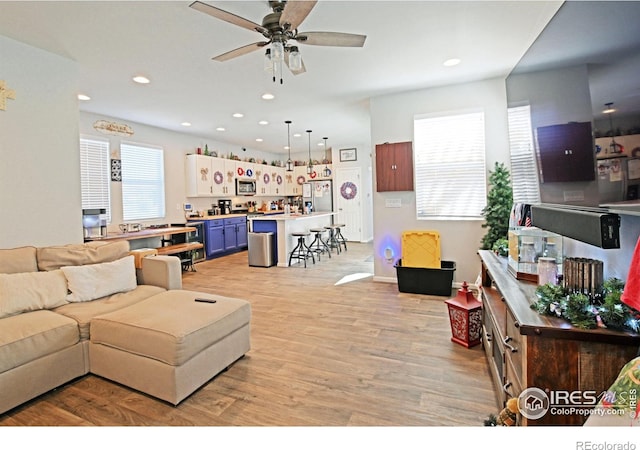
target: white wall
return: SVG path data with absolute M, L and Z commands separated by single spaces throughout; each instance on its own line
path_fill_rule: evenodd
M 371 125 L 372 147 L 379 143 L 390 142 L 413 141 L 413 115 L 453 112 L 473 108 L 482 108 L 485 113 L 487 168 L 492 169 L 496 161 L 503 162 L 509 166 L 509 158 L 505 84 L 503 78 L 377 97 L 371 100 Z M 388 263 L 384 257 L 384 250 L 388 246 L 395 250 L 394 261 L 401 256 L 401 236 L 403 231 L 418 230 L 434 230 L 440 232 L 442 259 L 456 262 L 454 282 L 475 282 L 481 265 L 476 253 L 487 230 L 481 227 L 483 220 L 430 221 L 416 220 L 415 192 L 373 192 L 374 243 L 374 279 L 381 281 L 396 281 L 396 272 L 392 262 Z M 385 208 L 386 199 L 401 199 L 401 208 Z M 372 183 L 375 187 L 375 169 Z
M 81 208 L 78 145 L 77 66 L 75 62 L 5 37 L 0 35 L 0 79 L 6 81 L 7 88 L 15 90 L 15 100 L 7 100 L 6 110 L 0 112 L 0 248 L 9 248 L 24 245 L 49 245 L 78 242 L 82 242 Z

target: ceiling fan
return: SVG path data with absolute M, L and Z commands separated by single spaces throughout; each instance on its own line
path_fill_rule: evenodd
M 335 32 L 299 32 L 298 28 L 317 3 L 317 0 L 297 0 L 279 1 L 269 0 L 268 2 L 273 11 L 265 16 L 260 24 L 199 1 L 193 2 L 190 7 L 213 17 L 261 34 L 268 40 L 257 42 L 240 47 L 212 58 L 213 60 L 221 62 L 267 47 L 265 54 L 265 68 L 273 73 L 274 83 L 279 72 L 282 85 L 282 61 L 294 75 L 303 74 L 306 70 L 299 51 L 297 45 L 290 45 L 290 42 L 310 45 L 344 47 L 363 47 L 366 37 L 365 35 Z

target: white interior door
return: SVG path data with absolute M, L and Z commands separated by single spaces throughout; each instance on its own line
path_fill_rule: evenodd
M 347 241 L 361 241 L 362 223 L 362 205 L 361 170 L 358 166 L 354 168 L 340 168 L 335 171 L 334 188 L 336 192 L 336 206 L 334 219 L 335 223 L 342 223 L 346 226 L 340 231 Z

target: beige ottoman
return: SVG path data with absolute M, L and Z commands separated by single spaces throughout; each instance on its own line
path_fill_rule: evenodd
M 250 348 L 250 304 L 244 300 L 182 290 L 173 290 L 157 294 L 144 301 L 111 313 L 99 316 L 91 320 L 89 352 L 91 372 L 169 402 L 176 405 L 205 383 L 244 355 Z M 217 303 L 194 302 L 195 298 L 215 299 Z

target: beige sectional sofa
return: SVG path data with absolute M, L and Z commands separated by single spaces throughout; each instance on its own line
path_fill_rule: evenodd
M 250 305 L 247 301 L 182 290 L 181 266 L 178 258 L 171 256 L 156 256 L 142 259 L 142 268 L 136 271 L 127 240 L 44 247 L 28 247 L 0 250 L 0 414 L 73 379 L 91 372 L 119 382 L 174 404 L 178 403 L 207 381 L 245 354 L 250 348 Z M 193 302 L 195 297 L 215 299 L 215 304 Z M 96 330 L 96 337 L 92 337 L 92 324 Z

